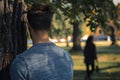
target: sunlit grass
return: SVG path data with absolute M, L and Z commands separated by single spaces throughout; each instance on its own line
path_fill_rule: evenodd
M 99 53 L 98 51 L 98 59 L 99 63 L 100 71 L 99 73 L 94 72 L 92 78 L 92 80 L 120 80 L 120 76 L 119 78 L 120 74 L 120 53 L 118 53 L 118 51 L 120 52 L 120 50 L 114 49 L 114 52 L 116 53 L 107 53 L 109 52 L 104 53 Z M 82 54 L 84 53 L 79 53 L 79 56 L 78 54 L 76 55 L 73 53 L 71 53 L 75 55 L 72 55 L 72 56 L 74 63 L 74 80 L 84 80 L 85 74 L 85 67 L 83 55 Z M 109 51 L 109 49 L 107 50 Z
M 97 47 L 98 59 L 99 63 L 100 71 L 99 73 L 95 72 L 94 72 L 92 76 L 92 80 L 120 80 L 120 76 L 119 78 L 120 74 L 120 47 L 118 46 L 110 46 L 111 42 L 107 42 L 101 41 L 103 42 L 95 42 L 95 43 Z M 85 70 L 86 70 L 84 62 L 83 52 L 72 52 L 71 54 L 74 64 L 74 76 L 73 80 L 86 80 L 84 79 L 85 77 Z M 69 43 L 69 46 L 71 47 L 64 47 L 67 45 L 64 43 L 58 43 L 55 45 L 57 45 L 64 48 L 65 49 L 69 51 L 71 49 L 72 43 Z M 83 49 L 85 44 L 84 42 L 83 42 L 81 43 L 82 47 Z M 120 44 L 119 41 L 118 43 Z

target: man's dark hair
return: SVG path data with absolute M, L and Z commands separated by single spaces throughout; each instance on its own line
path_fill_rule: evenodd
M 33 4 L 31 8 L 28 10 L 28 14 L 27 15 L 28 21 L 31 27 L 35 30 L 47 30 L 47 32 L 50 28 L 52 19 L 53 11 L 53 10 L 49 4 L 40 3 L 36 3 L 34 4 Z

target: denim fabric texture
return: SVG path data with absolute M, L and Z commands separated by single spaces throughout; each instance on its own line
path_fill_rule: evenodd
M 73 64 L 72 59 L 69 53 L 66 51 L 58 47 L 53 43 L 39 43 L 34 45 L 29 49 L 17 56 L 16 57 L 12 63 L 11 66 L 10 72 L 11 80 L 72 80 L 73 74 Z

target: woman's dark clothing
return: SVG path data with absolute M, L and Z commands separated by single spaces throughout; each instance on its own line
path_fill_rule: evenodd
M 94 45 L 94 43 L 91 42 L 91 43 L 88 44 L 86 43 L 86 45 L 84 49 L 84 61 L 86 66 L 86 73 L 87 75 L 86 75 L 87 79 L 86 80 L 91 80 L 91 74 L 92 74 L 92 72 L 94 71 L 95 68 L 95 61 L 97 59 L 97 56 L 96 56 L 96 46 Z M 91 67 L 91 68 L 90 67 Z M 90 70 L 91 69 L 91 70 Z
M 86 64 L 90 64 L 94 63 L 94 60 L 97 59 L 96 54 L 96 48 L 94 44 L 93 43 L 89 43 L 91 44 L 86 45 L 84 49 L 84 60 Z

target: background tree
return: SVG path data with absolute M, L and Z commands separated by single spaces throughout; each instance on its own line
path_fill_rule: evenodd
M 96 0 L 98 1 L 92 0 L 44 0 L 46 1 L 40 0 L 34 0 L 31 2 L 45 2 L 49 3 L 52 2 L 52 6 L 53 4 L 56 10 L 57 11 L 61 11 L 65 18 L 65 20 L 69 20 L 70 23 L 73 27 L 73 45 L 72 50 L 81 50 L 80 41 L 81 34 L 81 30 L 80 28 L 82 27 L 79 27 L 83 19 L 84 16 L 84 20 L 89 19 L 89 23 L 86 25 L 90 27 L 91 31 L 95 31 L 98 26 L 101 26 L 104 31 L 105 31 L 107 26 L 108 26 L 108 21 L 111 19 L 115 19 L 116 17 L 116 9 L 115 5 L 114 5 L 112 0 Z M 112 42 L 114 42 L 114 39 L 112 39 Z M 115 37 L 114 35 L 113 37 Z
M 80 33 L 79 24 L 81 23 L 81 19 L 80 14 L 81 14 L 81 10 L 80 6 L 81 2 L 80 0 L 57 0 L 59 1 L 55 1 L 52 3 L 58 6 L 54 6 L 59 10 L 62 11 L 64 16 L 65 16 L 65 20 L 69 20 L 70 23 L 73 27 L 73 45 L 72 50 L 81 50 L 80 41 Z
M 81 49 L 80 44 L 79 35 L 80 37 L 80 32 L 79 27 L 78 27 L 82 19 L 81 15 L 84 14 L 84 18 L 85 16 L 84 20 L 89 19 L 89 23 L 86 25 L 90 27 L 91 31 L 95 31 L 98 26 L 101 26 L 103 29 L 104 30 L 107 25 L 109 19 L 115 18 L 115 15 L 114 14 L 116 13 L 115 9 L 116 11 L 115 5 L 114 5 L 112 0 L 96 0 L 98 1 L 94 0 L 54 0 L 53 3 L 57 8 L 57 9 L 62 11 L 66 18 L 67 19 L 69 19 L 71 24 L 73 25 L 73 46 L 72 50 L 79 50 Z
M 104 30 L 102 31 L 108 32 L 109 29 L 111 32 L 110 36 L 112 41 L 112 44 L 110 45 L 115 45 L 116 43 L 115 35 L 116 27 L 115 23 L 117 18 L 116 14 L 117 14 L 116 10 L 116 6 L 114 4 L 112 0 L 99 0 L 95 1 L 95 0 L 91 3 L 90 1 L 86 0 L 85 0 L 85 4 L 90 6 L 85 6 L 83 2 L 83 5 L 85 9 L 83 11 L 86 17 L 85 16 L 85 20 L 89 18 L 89 23 L 86 25 L 91 27 L 89 28 L 93 31 L 95 31 L 98 26 L 102 26 L 100 27 Z M 111 24 L 111 20 L 113 21 Z
M 58 40 L 60 38 L 65 38 L 66 40 L 66 46 L 68 47 L 69 46 L 68 43 L 68 36 L 72 34 L 72 30 L 71 25 L 70 25 L 68 20 L 65 20 L 65 18 L 60 11 L 57 11 L 53 20 L 53 24 L 54 32 L 58 31 L 57 32 L 56 36 L 59 36 Z M 55 31 L 55 29 L 56 29 L 56 30 Z
M 27 8 L 26 5 L 27 0 L 26 1 L 22 0 L 0 0 L 0 80 L 9 80 L 9 72 L 10 64 L 14 57 L 18 54 L 22 52 L 27 49 L 27 39 L 26 30 L 27 20 L 26 15 L 25 13 Z

